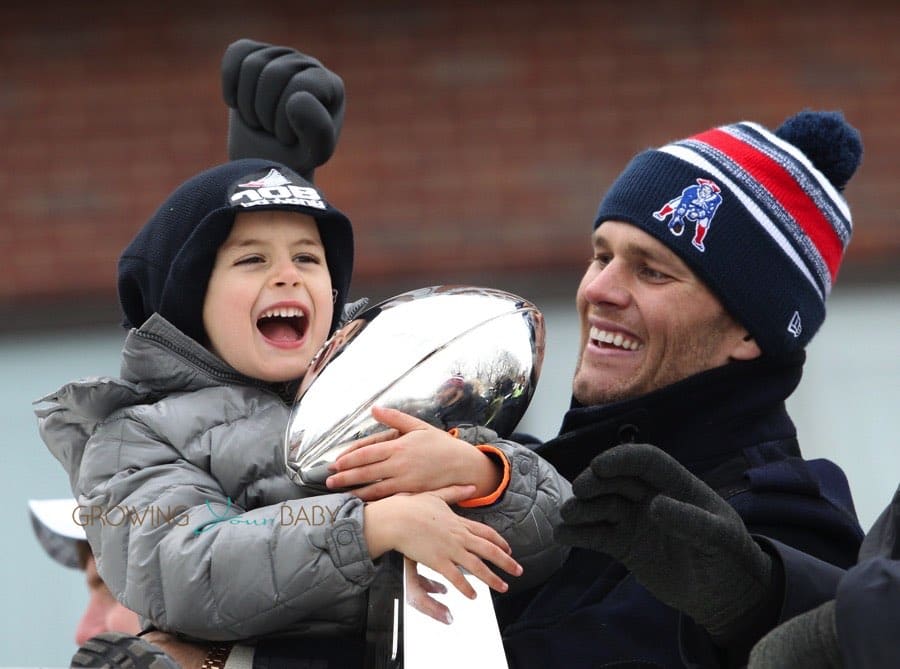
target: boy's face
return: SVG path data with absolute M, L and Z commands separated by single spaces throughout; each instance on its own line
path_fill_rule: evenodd
M 237 213 L 230 235 L 219 249 L 209 282 L 203 309 L 203 322 L 210 341 L 210 349 L 238 371 L 247 376 L 270 382 L 288 381 L 302 377 L 311 359 L 327 338 L 333 315 L 332 287 L 324 249 L 315 219 L 296 212 L 269 210 Z

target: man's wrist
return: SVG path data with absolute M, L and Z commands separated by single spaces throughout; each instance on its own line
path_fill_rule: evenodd
M 784 568 L 778 556 L 766 550 L 767 544 L 763 543 L 761 548 L 768 561 L 769 570 L 767 584 L 757 590 L 758 596 L 757 601 L 746 609 L 740 617 L 721 629 L 714 631 L 710 630 L 715 644 L 723 648 L 729 648 L 739 656 L 745 658 L 750 649 L 761 637 L 778 624 L 778 619 L 784 592 Z

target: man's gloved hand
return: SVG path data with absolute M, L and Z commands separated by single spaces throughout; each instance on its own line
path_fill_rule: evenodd
M 227 46 L 222 63 L 222 87 L 224 100 L 229 107 L 228 153 L 229 159 L 256 157 L 275 160 L 289 166 L 307 179 L 312 180 L 314 169 L 328 160 L 333 154 L 342 125 L 344 112 L 344 86 L 340 77 L 326 68 L 317 60 L 288 47 L 275 46 L 248 39 L 241 39 Z
M 843 669 L 843 661 L 838 643 L 835 620 L 835 601 L 831 600 L 812 610 L 791 619 L 772 630 L 755 645 L 750 653 L 748 669 Z
M 665 452 L 649 444 L 627 444 L 613 448 L 595 457 L 573 483 L 574 496 L 561 507 L 563 524 L 555 531 L 558 542 L 603 552 L 624 564 L 641 584 L 664 603 L 689 615 L 718 641 L 725 644 L 763 603 L 769 601 L 775 586 L 772 559 L 754 543 L 737 512 L 714 491 Z

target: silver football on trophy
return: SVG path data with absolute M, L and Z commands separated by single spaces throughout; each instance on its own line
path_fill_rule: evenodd
M 324 491 L 329 467 L 352 442 L 387 428 L 371 417 L 372 406 L 393 407 L 445 430 L 461 424 L 482 425 L 508 437 L 523 416 L 538 381 L 544 350 L 544 324 L 541 312 L 528 300 L 500 290 L 468 286 L 436 286 L 405 292 L 369 308 L 335 332 L 314 357 L 296 395 L 285 438 L 285 455 L 289 474 L 300 485 Z

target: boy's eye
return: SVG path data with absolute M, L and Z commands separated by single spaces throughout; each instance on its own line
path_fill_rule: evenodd
M 322 262 L 321 259 L 318 255 L 307 253 L 302 253 L 304 254 L 299 254 L 294 257 L 295 262 L 304 263 L 309 263 L 318 264 Z
M 239 265 L 259 263 L 264 261 L 262 257 L 257 255 L 253 255 L 249 256 L 245 256 L 240 258 L 235 261 L 235 265 Z
M 606 266 L 612 259 L 611 254 L 598 252 L 594 254 L 591 258 L 591 262 L 596 263 L 601 266 Z

